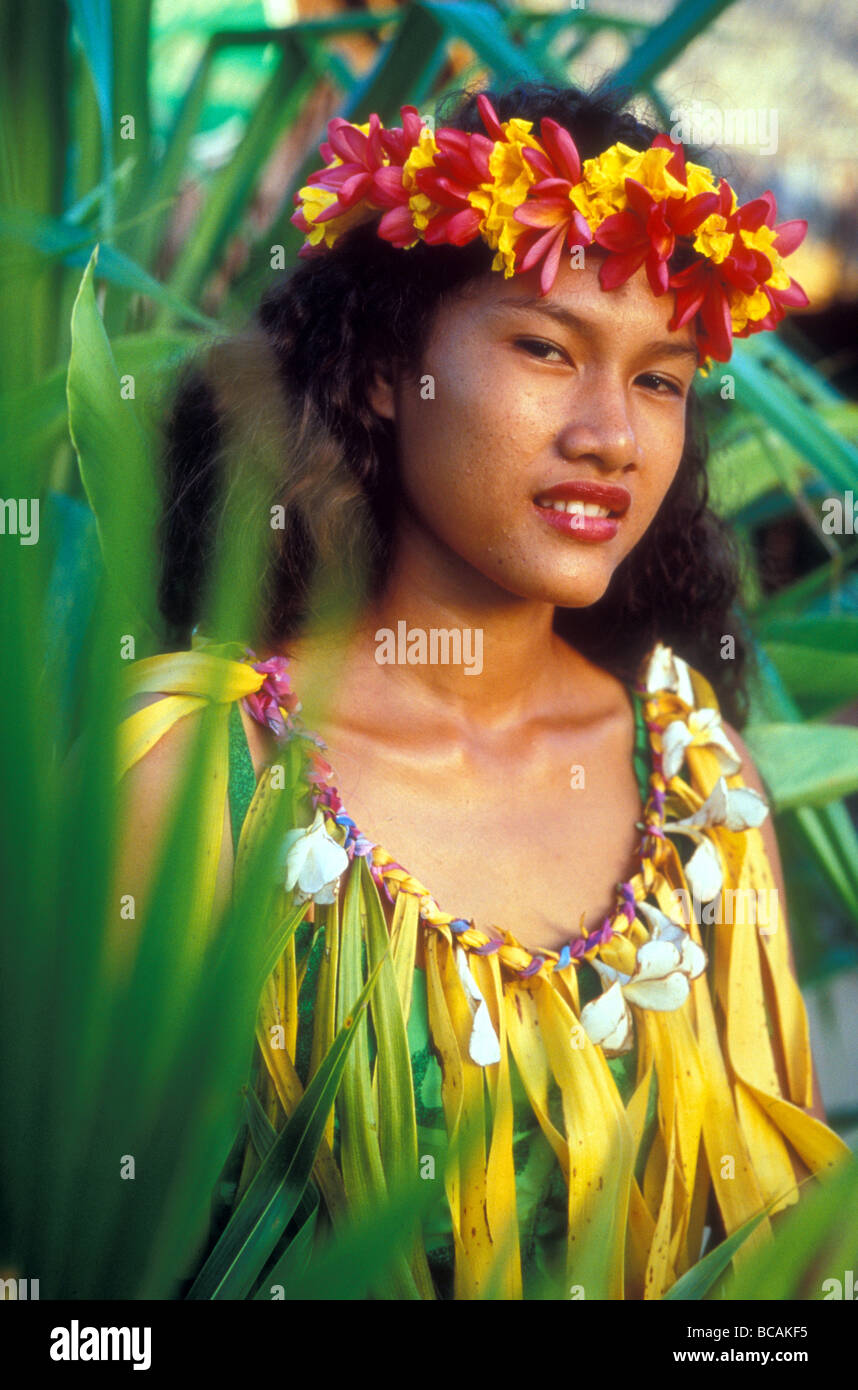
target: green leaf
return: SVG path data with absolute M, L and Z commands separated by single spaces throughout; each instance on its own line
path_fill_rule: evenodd
M 271 1300 L 272 1287 L 283 1287 L 285 1297 L 289 1296 L 286 1290 L 300 1288 L 311 1261 L 320 1202 L 318 1190 L 311 1187 L 305 1194 L 306 1204 L 309 1208 L 284 1253 L 265 1277 L 265 1282 L 254 1295 L 256 1301 Z
M 229 237 L 238 230 L 263 166 L 281 130 L 292 120 L 317 77 L 313 63 L 294 35 L 283 42 L 280 63 L 270 78 L 248 124 L 238 148 L 229 162 L 214 178 L 205 204 L 196 222 L 193 237 L 186 239 L 169 277 L 169 289 L 181 299 L 195 298 L 218 263 Z M 163 322 L 166 314 L 162 311 L 158 320 Z
M 179 319 L 189 321 L 214 332 L 221 332 L 221 325 L 189 304 L 169 286 L 164 286 L 128 255 L 106 242 L 96 242 L 91 229 L 68 224 L 62 220 L 33 213 L 28 210 L 5 210 L 0 217 L 0 228 L 6 240 L 0 267 L 5 275 L 26 273 L 32 276 L 42 259 L 59 260 L 69 267 L 88 266 L 98 248 L 98 277 L 120 287 L 148 297 Z
M 360 1216 L 373 1209 L 388 1193 L 379 1142 L 377 1109 L 372 1092 L 366 1022 L 362 1022 L 354 1050 L 345 1070 L 338 1110 L 340 1124 L 341 1166 L 344 1183 L 351 1208 Z M 343 907 L 338 969 L 337 1019 L 342 1022 L 345 1001 L 352 998 L 362 979 L 361 963 L 362 923 L 366 919 L 367 907 L 359 864 L 353 865 L 348 881 Z M 399 1298 L 419 1298 L 408 1264 L 400 1258 L 388 1295 Z M 389 943 L 386 953 L 377 959 L 374 970 L 378 972 L 389 955 Z
M 268 1155 L 276 1140 L 276 1131 L 267 1116 L 256 1093 L 251 1087 L 246 1085 L 242 1089 L 249 1132 L 258 1156 L 263 1159 Z
M 725 1299 L 737 1300 L 766 1298 L 771 1301 L 825 1299 L 827 1291 L 823 1286 L 829 1278 L 843 1281 L 846 1270 L 858 1268 L 858 1162 L 853 1155 L 820 1183 L 804 1180 L 798 1204 L 778 1215 L 773 1240 L 757 1251 L 729 1281 L 723 1291 Z
M 260 973 L 260 989 L 273 970 L 287 946 L 292 939 L 297 928 L 306 916 L 309 906 L 309 901 L 293 906 L 279 925 L 266 947 L 266 957 Z
M 130 374 L 135 377 L 136 407 L 141 426 L 145 426 L 153 407 L 160 402 L 166 380 L 201 347 L 201 335 L 175 329 L 171 332 L 130 334 L 114 339 L 111 348 L 119 376 Z M 68 429 L 67 365 L 59 366 L 41 381 L 24 392 L 0 399 L 0 430 L 16 440 L 16 450 L 27 455 L 37 454 L 46 459 L 52 447 L 62 439 Z
M 820 806 L 858 790 L 858 729 L 820 724 L 796 724 L 769 723 L 749 725 L 744 732 L 744 736 L 774 801 L 777 811 L 805 805 Z
M 797 831 L 826 878 L 829 885 L 853 920 L 858 924 L 858 835 L 845 805 L 839 800 L 819 808 L 804 806 L 796 808 L 794 813 Z
M 329 1051 L 246 1192 L 229 1223 L 186 1297 L 190 1299 L 245 1298 L 292 1216 L 309 1181 L 324 1128 L 342 1078 L 349 1050 L 363 1021 L 364 1011 L 377 979 L 380 967 L 375 967 Z
M 663 1301 L 702 1300 L 730 1263 L 734 1255 L 766 1216 L 765 1210 L 746 1222 L 681 1276 L 663 1297 Z
M 359 1214 L 386 1193 L 384 1171 L 379 1148 L 377 1122 L 371 1084 L 366 1019 L 361 1019 L 354 1048 L 345 1070 L 339 1108 L 342 1174 L 350 1204 Z M 359 866 L 353 865 L 348 880 L 342 912 L 338 967 L 337 1024 L 342 1028 L 348 1008 L 348 1002 L 361 987 L 361 900 Z
M 160 513 L 160 500 L 147 441 L 131 400 L 122 398 L 120 379 L 95 301 L 93 278 L 98 251 L 96 247 L 85 271 L 72 314 L 72 345 L 67 384 L 70 432 L 77 454 L 82 482 L 95 516 L 101 548 L 107 570 L 147 627 L 150 637 L 161 628 L 157 605 L 158 560 L 154 542 Z
M 378 1202 L 360 1219 L 338 1231 L 335 1237 L 316 1253 L 299 1278 L 292 1278 L 285 1288 L 286 1299 L 306 1301 L 352 1301 L 374 1296 L 378 1289 L 390 1286 L 398 1262 L 402 1262 L 409 1239 L 409 1228 L 424 1217 L 438 1199 L 434 1184 L 412 1177 L 408 1184 Z M 428 1297 L 434 1297 L 434 1287 Z
M 764 640 L 766 651 L 777 667 L 789 691 L 808 718 L 819 718 L 853 702 L 858 691 L 858 617 L 839 620 L 812 619 L 807 622 L 820 629 L 818 642 L 784 641 Z M 839 650 L 826 644 L 834 624 L 849 634 L 854 646 Z
M 390 940 L 379 896 L 365 858 L 360 859 L 360 870 L 366 914 L 369 966 L 381 965 L 381 974 L 371 1007 L 374 1031 L 377 1042 L 376 1073 L 378 1104 L 379 1147 L 388 1191 L 405 1184 L 418 1170 L 418 1156 L 413 1079 L 407 1035 L 393 961 L 389 952 Z M 433 1298 L 433 1286 L 419 1232 L 412 1222 L 414 1242 L 410 1260 L 412 1273 L 423 1298 Z

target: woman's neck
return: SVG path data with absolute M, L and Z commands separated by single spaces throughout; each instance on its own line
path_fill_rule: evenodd
M 303 703 L 302 717 L 310 728 L 334 722 L 419 721 L 425 728 L 482 730 L 489 736 L 513 730 L 535 718 L 552 718 L 561 706 L 569 719 L 586 723 L 616 697 L 617 681 L 574 649 L 553 630 L 554 604 L 515 596 L 481 576 L 457 556 L 439 558 L 429 546 L 400 547 L 383 591 L 355 617 L 332 626 L 308 628 L 278 649 L 292 661 L 293 685 Z

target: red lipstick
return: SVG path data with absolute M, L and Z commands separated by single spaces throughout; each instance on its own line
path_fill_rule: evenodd
M 535 510 L 545 522 L 553 528 L 585 542 L 597 542 L 611 539 L 617 534 L 618 520 L 631 506 L 631 496 L 627 489 L 617 484 L 582 479 L 558 483 L 537 494 L 533 504 Z M 567 502 L 579 502 L 586 505 L 596 505 L 609 511 L 611 515 L 587 515 L 578 510 L 570 512 L 558 505 Z

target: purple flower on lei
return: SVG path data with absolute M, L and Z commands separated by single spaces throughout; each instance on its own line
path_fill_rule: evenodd
M 288 670 L 288 658 L 274 656 L 263 662 L 254 661 L 250 663 L 255 671 L 266 674 L 266 678 L 259 690 L 245 697 L 242 703 L 253 718 L 270 729 L 279 738 L 283 739 L 292 722 L 289 716 L 301 709 L 300 702 L 292 690 Z M 249 657 L 254 656 L 253 650 L 246 648 Z

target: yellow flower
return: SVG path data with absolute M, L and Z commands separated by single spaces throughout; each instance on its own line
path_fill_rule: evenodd
M 718 192 L 718 184 L 711 171 L 704 166 L 700 166 L 690 162 L 686 162 L 686 182 L 689 199 L 703 193 Z M 736 195 L 732 192 L 731 214 L 735 209 L 737 202 Z
M 626 169 L 640 153 L 621 143 L 617 143 L 598 157 L 584 160 L 581 181 L 572 188 L 570 196 L 576 207 L 586 218 L 593 232 L 605 218 L 623 209 L 626 204 L 624 185 Z
M 734 233 L 726 230 L 726 218 L 719 213 L 713 213 L 699 226 L 694 242 L 694 249 L 717 264 L 723 262 L 730 253 L 733 247 Z
M 489 165 L 493 182 L 492 187 L 496 201 L 516 207 L 523 202 L 531 185 L 536 181 L 537 175 L 523 154 L 524 148 L 532 148 L 545 153 L 538 141 L 530 135 L 531 122 L 514 118 L 501 125 L 508 139 L 504 142 L 497 142 L 489 158 Z
M 581 183 L 572 188 L 570 195 L 577 209 L 584 215 L 593 231 L 608 217 L 626 208 L 625 179 L 631 178 L 642 184 L 656 201 L 684 196 L 687 188 L 666 169 L 674 154 L 670 149 L 659 148 L 637 151 L 619 141 L 597 158 L 586 160 L 583 165 Z M 694 191 L 709 191 L 701 188 Z
M 764 283 L 774 289 L 785 289 L 789 287 L 790 277 L 778 252 L 773 248 L 777 233 L 771 228 L 764 224 L 755 231 L 741 230 L 739 234 L 744 244 L 766 256 L 772 264 L 772 273 Z M 749 322 L 756 322 L 766 317 L 772 306 L 761 286 L 750 295 L 735 291 L 731 297 L 731 319 L 734 332 L 741 332 Z
M 515 117 L 501 125 L 507 137 L 505 142 L 496 142 L 489 159 L 491 179 L 468 194 L 469 203 L 482 214 L 481 232 L 490 248 L 497 252 L 492 264 L 492 270 L 503 270 L 506 279 L 514 274 L 515 244 L 526 228 L 514 218 L 514 211 L 525 202 L 529 189 L 539 177 L 522 153 L 526 147 L 545 152 L 539 142 L 530 134 L 532 123 Z
M 790 283 L 790 277 L 784 267 L 782 259 L 774 247 L 777 234 L 775 230 L 764 224 L 754 232 L 742 230 L 740 234 L 744 243 L 751 248 L 761 252 L 770 260 L 772 267 L 772 273 L 765 283 L 776 289 L 787 289 Z
M 432 167 L 439 151 L 432 130 L 423 126 L 417 143 L 411 150 L 404 163 L 402 178 L 404 187 L 408 189 L 417 189 L 415 175 L 418 170 Z
M 337 195 L 333 191 L 314 185 L 309 185 L 299 189 L 299 195 L 302 201 L 301 209 L 307 221 L 311 224 L 307 239 L 312 245 L 317 245 L 324 239 L 326 246 L 332 247 L 339 233 L 336 226 L 340 219 L 333 219 L 325 223 L 314 225 L 317 217 L 337 200 Z
M 419 170 L 432 167 L 439 151 L 431 128 L 423 126 L 417 144 L 413 147 L 404 163 L 402 177 L 403 187 L 410 190 L 409 207 L 416 230 L 421 233 L 426 227 L 429 221 L 439 210 L 438 205 L 418 188 L 415 175 Z M 408 245 L 413 247 L 420 238 L 419 236 Z
M 673 174 L 668 171 L 667 166 L 673 157 L 673 151 L 659 147 L 641 152 L 626 166 L 625 177 L 630 177 L 641 183 L 657 201 L 683 196 L 686 191 L 685 187 Z
M 751 295 L 734 291 L 731 296 L 730 305 L 732 328 L 735 333 L 741 332 L 747 325 L 748 321 L 757 321 L 765 317 L 771 309 L 771 305 L 762 288 L 758 288 Z

